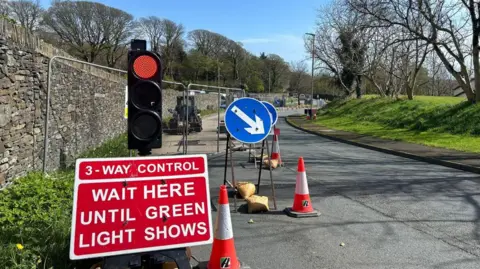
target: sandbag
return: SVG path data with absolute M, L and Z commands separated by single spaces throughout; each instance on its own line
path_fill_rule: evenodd
M 267 196 L 261 196 L 253 195 L 246 199 L 248 208 L 248 213 L 252 213 L 263 212 L 269 211 L 268 198 Z
M 253 183 L 247 182 L 238 182 L 236 185 L 238 192 L 241 196 L 244 200 L 245 199 L 251 196 L 255 193 L 256 189 L 255 185 Z
M 256 159 L 260 159 L 264 160 L 268 158 L 268 155 L 267 154 L 263 154 L 263 156 L 260 154 L 256 155 L 256 157 L 255 155 Z
M 263 161 L 265 167 L 268 168 L 271 166 L 272 169 L 274 169 L 278 167 L 279 161 L 275 159 L 269 161 L 267 158 L 265 161 L 264 159 L 264 163 Z

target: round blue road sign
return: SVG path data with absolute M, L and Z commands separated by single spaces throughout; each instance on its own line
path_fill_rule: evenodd
M 261 102 L 266 106 L 266 107 L 271 114 L 272 118 L 272 126 L 276 124 L 278 119 L 278 114 L 276 109 L 271 103 L 264 101 Z
M 271 114 L 265 105 L 261 102 L 255 99 L 247 97 L 236 99 L 227 107 L 224 118 L 226 128 L 232 137 L 241 142 L 246 144 L 257 143 L 265 139 L 269 135 L 272 125 L 272 121 Z

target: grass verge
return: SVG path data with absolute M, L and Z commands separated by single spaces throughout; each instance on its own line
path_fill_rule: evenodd
M 91 265 L 91 261 L 73 262 L 69 260 L 69 249 L 74 180 L 74 165 L 62 171 L 57 171 L 46 176 L 41 173 L 33 172 L 24 177 L 18 179 L 8 188 L 0 192 L 0 268 L 17 269 L 48 268 L 60 268 L 64 269 L 73 268 L 88 268 L 86 264 Z M 110 140 L 98 147 L 82 154 L 81 158 L 98 157 L 125 157 L 130 155 L 126 146 L 126 133 Z
M 463 98 L 451 97 L 434 97 L 420 96 L 413 100 L 396 100 L 369 96 L 362 100 L 339 101 L 332 102 L 323 110 L 319 111 L 316 122 L 321 125 L 334 129 L 347 131 L 400 141 L 404 141 L 431 146 L 452 149 L 467 152 L 480 153 L 480 106 L 468 103 Z

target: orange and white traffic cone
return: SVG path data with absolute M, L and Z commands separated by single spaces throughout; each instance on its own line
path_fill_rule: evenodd
M 319 216 L 319 212 L 314 209 L 311 203 L 305 168 L 303 157 L 300 157 L 298 162 L 295 193 L 293 205 L 291 208 L 285 208 L 285 213 L 292 217 L 314 217 Z
M 280 153 L 279 143 L 278 139 L 278 135 L 276 134 L 274 134 L 273 139 L 273 141 L 271 157 L 272 160 L 277 160 L 279 165 L 283 165 L 282 164 Z
M 237 257 L 236 251 L 234 243 L 232 226 L 230 214 L 230 207 L 229 205 L 227 189 L 225 185 L 220 186 L 219 204 L 218 213 L 216 217 L 214 238 L 211 255 L 206 269 L 219 269 L 223 268 L 240 269 L 240 263 Z

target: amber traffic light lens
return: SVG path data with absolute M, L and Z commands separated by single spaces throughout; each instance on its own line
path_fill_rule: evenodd
M 134 72 L 139 78 L 144 79 L 149 79 L 153 77 L 157 72 L 158 71 L 158 67 L 157 63 L 153 57 L 146 55 L 142 55 L 140 56 L 134 60 L 133 66 L 133 70 Z
M 161 91 L 160 87 L 155 82 L 145 81 L 135 85 L 133 89 L 132 100 L 133 104 L 139 108 L 144 109 L 150 109 L 158 107 L 162 100 Z

